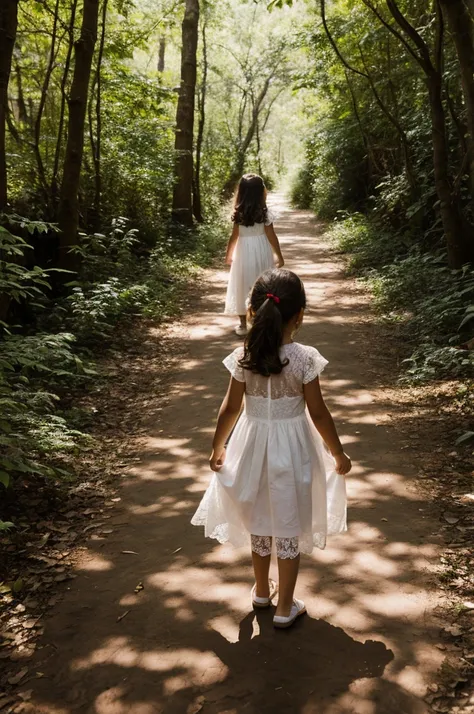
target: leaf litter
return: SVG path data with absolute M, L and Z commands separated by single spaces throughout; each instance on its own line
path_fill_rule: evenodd
M 24 664 L 34 656 L 43 631 L 42 617 L 61 600 L 68 582 L 74 577 L 73 568 L 87 541 L 110 536 L 115 530 L 105 522 L 114 516 L 114 527 L 129 521 L 116 522 L 121 508 L 121 498 L 116 491 L 117 476 L 140 461 L 137 451 L 140 447 L 140 439 L 145 432 L 144 421 L 154 417 L 158 419 L 165 403 L 166 375 L 175 358 L 176 349 L 172 340 L 163 330 L 150 330 L 150 324 L 143 320 L 118 333 L 115 349 L 104 357 L 101 364 L 103 375 L 114 373 L 90 393 L 69 395 L 70 403 L 97 415 L 92 431 L 94 447 L 64 459 L 61 465 L 76 473 L 72 483 L 21 480 L 8 520 L 14 521 L 16 528 L 1 535 L 0 587 L 0 710 L 17 702 L 30 700 L 30 691 L 23 684 L 31 679 Z M 139 555 L 135 550 L 125 550 L 124 555 Z M 128 610 L 117 618 L 118 623 L 132 611 Z M 143 590 L 143 583 L 139 582 L 135 591 Z M 125 354 L 133 355 L 130 360 L 124 359 Z M 143 409 L 143 400 L 147 400 L 147 408 Z M 107 413 L 107 421 L 100 417 Z

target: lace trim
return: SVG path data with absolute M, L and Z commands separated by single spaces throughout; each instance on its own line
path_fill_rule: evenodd
M 243 356 L 243 349 L 244 348 L 240 347 L 235 350 L 222 361 L 224 365 L 235 379 L 240 382 L 245 382 L 245 372 L 243 368 L 239 365 L 239 361 Z
M 289 538 L 282 538 L 276 537 L 275 539 L 277 558 L 280 559 L 293 559 L 299 556 L 299 540 L 297 537 Z M 252 551 L 264 558 L 271 555 L 272 539 L 270 536 L 263 536 L 251 535 L 251 545 Z
M 301 536 L 298 540 L 299 552 L 305 554 L 312 554 L 314 547 L 324 550 L 326 546 L 327 536 L 339 534 L 347 531 L 346 516 L 345 511 L 344 514 L 336 515 L 328 514 L 327 521 L 327 532 L 319 531 L 307 536 Z M 229 523 L 218 524 L 210 533 L 207 528 L 207 508 L 199 508 L 191 522 L 193 526 L 205 526 L 205 536 L 216 540 L 222 544 L 229 542 L 234 546 L 238 548 L 248 546 L 250 539 L 249 534 L 245 531 L 233 532 L 230 538 Z
M 266 557 L 271 555 L 272 540 L 270 536 L 263 536 L 251 535 L 251 547 L 252 551 L 262 557 Z
M 282 347 L 282 358 L 289 358 L 289 363 L 279 375 L 273 375 L 271 379 L 271 400 L 275 401 L 284 398 L 291 398 L 303 395 L 302 384 L 306 384 L 318 377 L 329 362 L 314 347 L 302 345 L 298 343 L 293 343 Z M 243 358 L 244 349 L 239 347 L 225 359 L 224 364 L 234 378 L 241 382 L 246 382 L 246 395 L 251 396 L 268 398 L 268 378 L 243 370 L 239 364 L 239 360 Z
M 307 384 L 317 378 L 327 365 L 328 361 L 322 356 L 316 348 L 312 347 L 306 347 L 306 352 L 303 370 L 303 383 Z

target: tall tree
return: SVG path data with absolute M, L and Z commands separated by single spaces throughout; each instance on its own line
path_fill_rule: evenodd
M 0 211 L 5 210 L 7 203 L 7 185 L 6 140 L 6 124 L 8 112 L 8 86 L 10 77 L 13 51 L 15 45 L 18 17 L 18 0 L 2 0 L 0 7 Z
M 157 66 L 157 72 L 164 72 L 165 68 L 165 61 L 166 43 L 166 39 L 163 35 L 159 39 L 158 57 Z
M 53 200 L 57 200 L 58 188 L 58 178 L 63 138 L 63 131 L 66 112 L 67 98 L 67 93 L 66 89 L 69 76 L 70 67 L 74 43 L 74 32 L 77 3 L 78 0 L 73 0 L 71 4 L 70 19 L 67 27 L 67 31 L 69 39 L 61 83 L 61 92 L 60 111 L 52 175 L 51 184 L 51 193 Z
M 194 110 L 197 72 L 197 56 L 199 17 L 199 0 L 186 0 L 184 17 L 182 24 L 181 75 L 181 81 L 177 105 L 175 139 L 175 150 L 176 154 L 175 167 L 175 185 L 173 195 L 172 215 L 174 220 L 185 225 L 191 226 L 193 222 L 192 191 L 193 183 L 193 150 L 194 128 Z
M 196 142 L 196 152 L 195 167 L 193 189 L 193 212 L 196 219 L 199 223 L 203 221 L 201 194 L 201 169 L 202 149 L 204 136 L 207 88 L 208 64 L 207 48 L 206 21 L 202 23 L 202 75 L 199 89 L 197 97 L 198 103 L 198 111 L 199 115 Z
M 95 186 L 93 206 L 93 221 L 97 229 L 100 227 L 102 187 L 102 172 L 101 168 L 102 150 L 102 65 L 105 46 L 108 0 L 102 0 L 102 6 L 101 29 L 97 63 L 92 86 L 91 97 L 89 103 L 89 124 L 91 148 L 95 171 L 94 180 Z M 94 134 L 93 107 L 94 89 L 95 91 L 95 137 Z
M 432 128 L 433 162 L 436 191 L 440 202 L 440 213 L 445 236 L 449 265 L 454 268 L 459 268 L 472 257 L 472 246 L 469 237 L 469 231 L 463 218 L 459 199 L 454 188 L 450 173 L 446 120 L 443 98 L 443 60 L 444 22 L 439 0 L 435 0 L 434 25 L 434 45 L 431 49 L 423 37 L 400 9 L 395 0 L 386 0 L 387 6 L 400 31 L 387 22 L 388 29 L 397 37 L 423 70 L 428 88 L 431 123 Z
M 84 0 L 82 23 L 80 37 L 74 44 L 75 56 L 75 65 L 68 103 L 69 107 L 69 115 L 66 150 L 65 155 L 58 213 L 58 223 L 60 231 L 60 258 L 59 263 L 62 268 L 75 269 L 78 260 L 71 250 L 77 243 L 77 239 L 79 220 L 79 189 L 84 143 L 84 136 L 89 84 L 91 73 L 92 63 L 97 34 L 99 7 L 99 0 Z
M 443 11 L 446 16 L 458 57 L 461 73 L 461 79 L 466 107 L 466 115 L 470 184 L 472 212 L 474 217 L 474 24 L 472 15 L 464 0 L 440 0 Z

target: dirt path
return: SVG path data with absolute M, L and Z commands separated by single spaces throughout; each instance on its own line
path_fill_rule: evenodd
M 438 630 L 434 621 L 433 568 L 438 554 L 433 524 L 423 513 L 424 505 L 411 484 L 413 473 L 408 454 L 390 420 L 391 407 L 377 383 L 377 369 L 371 357 L 371 343 L 378 333 L 367 321 L 366 299 L 353 283 L 344 280 L 310 213 L 289 211 L 280 200 L 281 218 L 276 223 L 289 264 L 305 281 L 311 307 L 299 339 L 317 346 L 331 362 L 323 378 L 323 388 L 355 465 L 348 482 L 350 502 L 350 533 L 331 540 L 328 549 L 303 559 L 298 592 L 307 602 L 309 615 L 288 632 L 274 632 L 270 613 L 256 614 L 249 611 L 249 592 L 252 582 L 249 555 L 204 539 L 201 531 L 188 524 L 208 479 L 207 459 L 214 417 L 228 379 L 219 361 L 235 346 L 228 319 L 221 315 L 226 273 L 213 274 L 194 310 L 174 332 L 184 354 L 160 422 L 151 424 L 140 464 L 124 481 L 121 504 L 112 520 L 116 528 L 107 540 L 90 541 L 88 554 L 77 569 L 79 576 L 47 624 L 37 670 L 46 675 L 37 681 L 28 711 L 38 714 L 310 714 L 417 714 L 428 711 L 422 697 L 443 656 L 435 646 Z M 134 593 L 139 581 L 145 588 Z

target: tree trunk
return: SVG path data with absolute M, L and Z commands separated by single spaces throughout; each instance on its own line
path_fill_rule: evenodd
M 196 150 L 195 171 L 193 189 L 193 212 L 195 217 L 198 222 L 203 222 L 201 194 L 201 164 L 202 148 L 204 135 L 206 103 L 208 64 L 207 51 L 206 22 L 204 22 L 202 28 L 202 43 L 203 47 L 201 88 L 198 95 L 198 105 L 199 117 L 196 144 Z
M 474 24 L 469 10 L 465 4 L 464 0 L 440 0 L 452 34 L 460 66 L 462 84 L 466 108 L 466 120 L 468 135 L 469 176 L 470 180 L 471 210 L 474 218 Z
M 459 201 L 454 194 L 449 173 L 449 161 L 445 115 L 442 98 L 442 77 L 438 72 L 434 72 L 428 79 L 432 133 L 434 173 L 436 190 L 440 203 L 440 210 L 445 236 L 449 265 L 453 268 L 459 268 L 470 259 L 466 230 L 462 216 Z
M 197 68 L 197 56 L 199 13 L 199 0 L 186 0 L 185 11 L 182 26 L 181 75 L 181 83 L 178 100 L 176 117 L 175 146 L 176 155 L 175 166 L 175 184 L 173 196 L 172 216 L 175 221 L 184 225 L 193 226 L 192 196 L 193 176 L 193 153 L 194 109 Z
M 15 43 L 17 26 L 18 0 L 2 0 L 0 7 L 0 211 L 5 210 L 7 205 L 7 175 L 6 152 L 6 122 L 8 110 L 8 86 L 10 77 L 13 51 Z
M 48 198 L 48 194 L 46 174 L 41 152 L 40 142 L 41 138 L 41 125 L 52 73 L 53 73 L 56 51 L 57 31 L 59 16 L 59 0 L 56 0 L 54 12 L 54 17 L 51 42 L 49 58 L 48 63 L 44 77 L 39 105 L 34 125 L 34 141 L 33 148 L 37 163 L 38 174 L 40 186 L 44 194 L 46 201 Z
M 160 37 L 159 42 L 157 69 L 158 72 L 164 72 L 165 68 L 165 61 L 166 41 L 165 37 Z
M 69 117 L 66 149 L 60 195 L 58 215 L 58 221 L 60 232 L 60 250 L 59 263 L 60 267 L 74 270 L 77 266 L 77 257 L 71 251 L 77 244 L 77 236 L 79 220 L 79 202 L 78 197 L 84 142 L 84 135 L 89 83 L 93 56 L 97 35 L 99 0 L 84 0 L 81 33 L 75 44 L 75 64 L 73 78 L 68 102 L 69 106 Z
M 253 102 L 251 120 L 244 137 L 238 147 L 233 169 L 223 189 L 223 195 L 228 198 L 231 195 L 244 171 L 246 156 L 248 150 L 256 133 L 257 125 L 263 106 L 264 101 L 270 86 L 271 81 L 274 75 L 272 74 L 266 78 L 262 87 L 257 97 Z
M 453 268 L 459 268 L 473 257 L 473 245 L 469 235 L 469 228 L 463 218 L 459 201 L 450 174 L 446 122 L 443 100 L 443 17 L 440 11 L 439 0 L 435 1 L 436 20 L 435 31 L 436 35 L 433 60 L 429 47 L 413 25 L 407 19 L 400 10 L 395 0 L 386 0 L 387 6 L 392 16 L 408 39 L 403 38 L 394 28 L 390 30 L 401 40 L 424 71 L 428 87 L 432 133 L 433 159 L 436 192 L 439 200 L 441 217 L 445 238 L 449 265 Z M 416 50 L 407 43 L 409 39 L 415 45 Z
M 77 0 L 73 0 L 71 7 L 71 14 L 68 28 L 69 42 L 61 84 L 61 99 L 60 114 L 53 169 L 51 185 L 51 194 L 54 201 L 57 197 L 58 191 L 58 177 L 63 135 L 64 122 L 66 110 L 67 96 L 66 87 L 68 78 L 74 43 L 74 29 L 77 4 Z
M 102 175 L 101 168 L 102 122 L 101 108 L 102 92 L 102 78 L 101 71 L 105 44 L 106 24 L 108 0 L 103 0 L 102 9 L 101 34 L 96 69 L 89 104 L 89 120 L 90 138 L 92 154 L 94 165 L 94 181 L 95 187 L 93 205 L 93 223 L 95 230 L 99 229 L 101 222 Z M 94 131 L 92 114 L 94 89 L 96 89 L 95 114 L 96 133 L 94 138 Z

